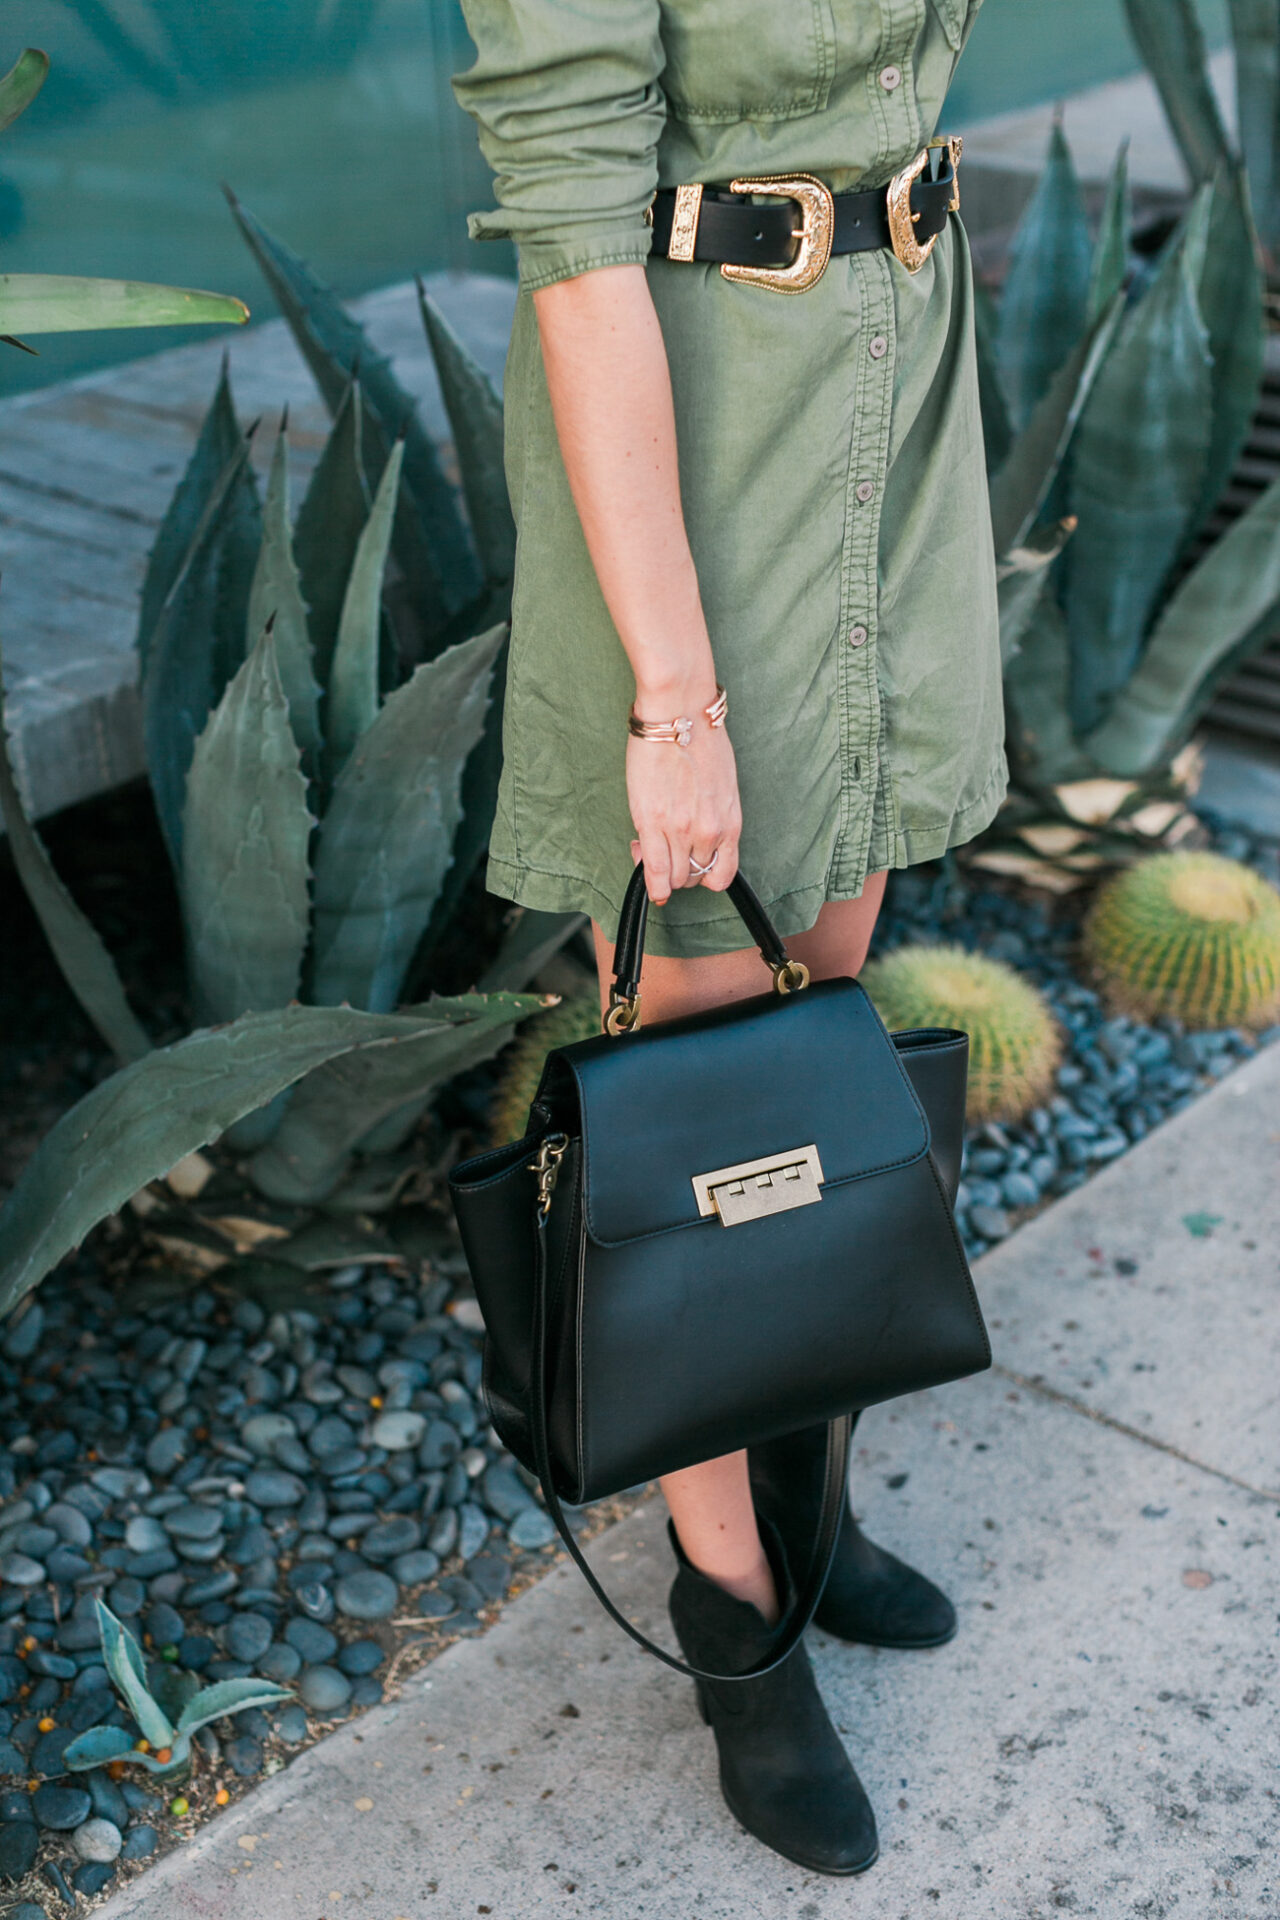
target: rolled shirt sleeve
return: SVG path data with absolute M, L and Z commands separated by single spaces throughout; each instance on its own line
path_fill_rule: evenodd
M 473 67 L 453 80 L 454 96 L 477 123 L 482 151 L 494 172 L 498 210 L 471 214 L 467 224 L 473 239 L 511 238 L 518 247 L 521 285 L 532 290 L 600 266 L 646 260 L 652 234 L 643 217 L 657 184 L 657 145 L 666 114 L 659 78 L 665 60 L 659 30 L 659 0 L 463 0 L 463 12 L 479 55 Z

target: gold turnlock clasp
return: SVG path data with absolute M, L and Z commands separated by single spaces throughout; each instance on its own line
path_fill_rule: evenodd
M 535 1161 L 528 1164 L 529 1169 L 536 1174 L 538 1187 L 537 1208 L 540 1218 L 545 1220 L 550 1209 L 552 1194 L 557 1180 L 560 1162 L 569 1145 L 568 1136 L 562 1132 L 546 1136 L 542 1141 Z
M 728 1227 L 821 1201 L 824 1174 L 815 1144 L 801 1147 L 691 1177 L 700 1216 L 717 1216 Z
M 615 1037 L 623 1033 L 637 1029 L 640 1024 L 640 995 L 627 996 L 619 994 L 616 989 L 611 992 L 609 1005 L 603 1017 L 602 1027 L 605 1034 Z
M 774 989 L 780 996 L 804 990 L 809 985 L 810 971 L 804 963 L 789 957 L 772 968 Z
M 834 229 L 834 205 L 831 190 L 819 178 L 806 173 L 735 178 L 729 185 L 734 193 L 758 193 L 795 200 L 801 211 L 801 225 L 791 230 L 799 243 L 795 259 L 785 268 L 756 267 L 726 263 L 719 270 L 726 279 L 783 293 L 798 293 L 809 289 L 821 278 L 830 258 Z
M 886 189 L 886 202 L 891 243 L 894 254 L 909 273 L 917 273 L 931 253 L 938 236 L 934 234 L 922 244 L 915 238 L 914 227 L 920 216 L 911 206 L 911 191 L 915 181 L 924 172 L 931 150 L 946 147 L 951 162 L 953 179 L 952 197 L 948 203 L 948 211 L 959 211 L 958 168 L 963 146 L 962 136 L 954 135 L 934 138 L 923 147 L 910 163 L 893 176 Z

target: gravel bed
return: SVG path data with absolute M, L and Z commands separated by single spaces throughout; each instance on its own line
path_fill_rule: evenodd
M 404 1671 L 462 1635 L 482 1632 L 500 1604 L 552 1562 L 554 1530 L 532 1479 L 503 1450 L 480 1403 L 481 1331 L 456 1242 L 432 1259 L 351 1263 L 314 1279 L 310 1304 L 273 1310 L 211 1279 L 153 1298 L 107 1283 L 100 1239 L 59 1270 L 0 1338 L 0 1880 L 21 1903 L 6 1911 L 33 1920 L 95 1897 L 338 1720 L 381 1701 Z M 1011 963 L 1046 991 L 1067 1038 L 1054 1096 L 1019 1125 L 975 1128 L 968 1141 L 958 1217 L 971 1255 L 977 1255 L 1044 1202 L 1071 1190 L 1277 1034 L 1197 1033 L 1110 1017 L 1077 970 L 1077 910 L 983 882 L 951 862 L 894 876 L 877 950 L 915 939 L 955 941 Z M 100 1593 L 141 1639 L 148 1661 L 212 1681 L 254 1672 L 293 1688 L 294 1698 L 273 1710 L 249 1709 L 196 1736 L 191 1778 L 172 1786 L 145 1776 L 64 1773 L 61 1750 L 77 1732 L 103 1721 L 131 1727 L 102 1667 L 92 1599 Z M 1216 828 L 1215 844 L 1280 879 L 1280 846 Z M 484 1074 L 453 1091 L 454 1113 L 484 1109 Z

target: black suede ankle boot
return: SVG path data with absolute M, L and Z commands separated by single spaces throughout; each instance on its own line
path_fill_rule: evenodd
M 834 1875 L 855 1875 L 872 1866 L 879 1852 L 874 1813 L 821 1700 L 803 1642 L 775 1671 L 751 1680 L 696 1683 L 702 1715 L 714 1732 L 719 1754 L 721 1789 L 728 1807 L 747 1830 L 779 1854 L 811 1870 Z M 726 1672 L 747 1668 L 764 1656 L 776 1634 L 755 1606 L 730 1595 L 689 1563 L 669 1522 L 669 1534 L 680 1566 L 669 1597 L 671 1618 L 685 1658 L 694 1665 Z M 793 1595 L 784 1552 L 766 1521 L 761 1529 L 783 1607 Z
M 958 1624 L 951 1601 L 930 1580 L 866 1538 L 854 1518 L 847 1497 L 832 1568 L 813 1624 L 838 1638 L 876 1646 L 912 1649 L 939 1646 L 953 1638 Z M 802 1576 L 806 1557 L 810 1550 L 822 1492 L 827 1430 L 821 1425 L 749 1448 L 751 1486 L 757 1512 L 777 1529 L 796 1577 Z

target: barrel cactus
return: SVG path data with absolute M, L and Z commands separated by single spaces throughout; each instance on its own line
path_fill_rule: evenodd
M 1208 851 L 1180 851 L 1153 857 L 1115 876 L 1101 889 L 1084 927 L 1085 954 L 1097 969 L 1107 995 L 1117 1009 L 1143 1019 L 1166 1014 L 1195 1027 L 1261 1026 L 1280 1018 L 1280 893 L 1249 868 Z
M 518 1140 L 525 1132 L 529 1110 L 548 1053 L 555 1048 L 585 1039 L 601 1031 L 601 1010 L 595 995 L 576 995 L 567 999 L 523 1028 L 505 1053 L 491 1112 L 491 1130 L 495 1146 Z
M 861 980 L 890 1031 L 921 1027 L 951 1027 L 966 1030 L 970 1039 L 968 1113 L 971 1120 L 1017 1120 L 1049 1094 L 1060 1055 L 1060 1037 L 1051 1012 L 1041 994 L 1006 964 L 955 946 L 909 946 L 867 964 Z

